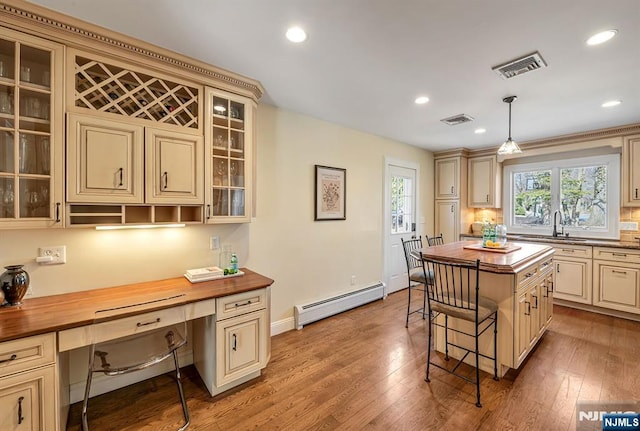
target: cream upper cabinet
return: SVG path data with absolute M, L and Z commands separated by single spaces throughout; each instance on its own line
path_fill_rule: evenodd
M 146 161 L 146 203 L 202 203 L 203 189 L 203 139 L 199 136 L 148 128 L 145 135 Z
M 476 208 L 499 208 L 501 199 L 500 192 L 501 174 L 496 156 L 487 156 L 483 157 L 468 158 L 468 206 Z
M 623 206 L 640 206 L 640 135 L 635 135 L 624 138 L 622 163 L 623 172 L 622 179 L 622 185 L 623 197 L 622 195 Z
M 466 169 L 466 166 L 461 166 L 461 157 L 453 157 L 451 158 L 436 159 L 435 163 L 436 199 L 460 199 L 460 183 L 461 169 Z
M 93 202 L 144 203 L 144 169 L 143 162 L 144 128 L 138 125 L 77 114 L 69 114 L 68 119 L 67 150 L 67 201 L 72 202 Z
M 208 88 L 206 92 L 205 119 L 205 191 L 205 223 L 235 223 L 250 222 L 251 218 L 253 179 L 253 118 L 256 107 L 253 100 Z
M 49 41 L 6 29 L 0 27 L 0 228 L 30 228 L 63 227 L 64 185 L 63 84 L 63 46 Z

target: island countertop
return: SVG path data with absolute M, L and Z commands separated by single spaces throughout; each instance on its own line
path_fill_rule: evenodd
M 515 242 L 508 242 L 510 246 L 521 247 L 518 249 L 507 253 L 503 253 L 489 250 L 478 250 L 463 248 L 466 246 L 478 245 L 480 241 L 459 241 L 442 245 L 423 248 L 420 251 L 424 258 L 431 258 L 449 262 L 460 263 L 474 263 L 478 258 L 480 261 L 480 270 L 500 274 L 514 274 L 536 261 L 552 255 L 554 251 L 552 247 L 546 245 Z

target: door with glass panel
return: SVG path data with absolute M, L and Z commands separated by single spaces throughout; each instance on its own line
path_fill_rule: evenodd
M 62 101 L 61 92 L 62 84 L 61 63 L 63 50 L 60 45 L 4 29 L 0 29 L 0 227 L 12 228 L 29 227 L 62 227 L 63 196 L 62 147 Z
M 416 169 L 404 166 L 390 164 L 388 168 L 387 183 L 387 213 L 385 218 L 388 225 L 388 234 L 386 243 L 387 293 L 393 292 L 407 287 L 408 280 L 406 263 L 402 241 L 416 237 L 416 191 L 417 186 L 416 177 Z

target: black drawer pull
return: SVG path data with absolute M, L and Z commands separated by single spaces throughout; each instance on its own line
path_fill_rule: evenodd
M 17 359 L 17 355 L 16 354 L 12 354 L 10 358 L 2 360 L 0 360 L 0 364 L 13 361 Z
M 234 304 L 236 308 L 239 307 L 248 305 L 252 304 L 252 301 L 250 300 L 245 301 L 247 302 L 241 303 L 236 303 Z
M 161 319 L 159 317 L 155 319 L 155 320 L 143 323 L 138 322 L 136 325 L 138 327 L 146 326 L 151 325 L 157 323 L 159 323 Z

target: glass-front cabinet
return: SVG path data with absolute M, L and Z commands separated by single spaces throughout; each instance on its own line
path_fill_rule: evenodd
M 0 27 L 0 227 L 62 227 L 63 196 L 62 127 L 62 80 L 61 65 L 63 50 L 61 45 L 5 29 Z
M 249 222 L 251 217 L 252 163 L 253 135 L 252 137 L 253 115 L 256 106 L 250 99 L 207 88 L 206 97 L 206 150 L 207 154 L 205 168 L 206 183 L 205 214 L 207 223 L 238 223 Z

